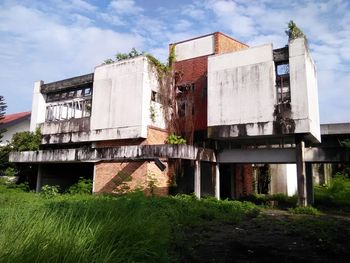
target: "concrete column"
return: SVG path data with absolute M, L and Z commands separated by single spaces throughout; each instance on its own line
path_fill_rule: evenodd
M 307 198 L 307 202 L 309 205 L 313 205 L 314 203 L 314 192 L 313 175 L 313 170 L 312 163 L 306 163 L 306 186 Z
M 200 170 L 201 172 L 200 165 L 200 161 L 198 160 L 195 161 L 194 178 L 194 192 L 196 196 L 196 197 L 200 199 L 201 195 L 201 177 Z
M 300 141 L 296 146 L 296 152 L 297 172 L 297 179 L 298 199 L 298 204 L 301 206 L 307 206 L 307 201 L 306 180 L 306 171 L 304 157 L 304 153 L 305 145 L 304 141 Z
M 216 163 L 215 168 L 215 196 L 219 201 L 220 199 L 220 172 L 219 168 L 220 168 L 218 163 Z
M 97 163 L 94 164 L 93 172 L 93 176 L 92 189 L 92 193 L 95 193 L 95 183 L 96 171 L 96 167 Z
M 30 132 L 34 132 L 38 124 L 41 123 L 45 122 L 46 106 L 45 95 L 43 95 L 40 91 L 41 86 L 44 82 L 40 80 L 40 81 L 35 82 L 34 86 L 32 104 L 31 118 L 30 127 Z
M 36 186 L 36 191 L 38 194 L 41 190 L 42 184 L 42 165 L 39 164 L 38 167 L 37 177 Z

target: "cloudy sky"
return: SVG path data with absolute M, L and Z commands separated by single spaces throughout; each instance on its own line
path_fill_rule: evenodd
M 45 83 L 92 72 L 95 66 L 101 63 L 104 59 L 113 57 L 117 52 L 128 52 L 133 47 L 150 53 L 164 61 L 167 56 L 168 44 L 203 34 L 220 31 L 250 45 L 273 43 L 275 48 L 284 46 L 288 41 L 284 31 L 289 20 L 294 20 L 308 37 L 312 54 L 317 66 L 318 74 L 320 110 L 321 123 L 350 121 L 350 0 L 281 1 L 265 0 L 258 1 L 234 0 L 178 0 L 174 1 L 160 0 L 117 0 L 113 1 L 101 0 L 0 0 L 0 95 L 4 96 L 8 105 L 7 114 L 31 109 L 32 90 L 34 81 L 42 79 Z

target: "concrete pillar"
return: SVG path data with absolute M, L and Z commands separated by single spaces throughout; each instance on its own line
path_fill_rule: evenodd
M 37 176 L 36 187 L 36 191 L 38 194 L 41 190 L 42 184 L 42 171 L 43 173 L 42 168 L 43 170 L 42 165 L 39 164 L 38 167 Z
M 219 201 L 220 199 L 220 172 L 219 168 L 220 168 L 218 163 L 216 163 L 215 168 L 215 196 Z
M 314 204 L 314 192 L 313 175 L 313 170 L 312 163 L 306 163 L 306 185 L 307 199 L 307 203 L 310 205 Z
M 95 183 L 96 171 L 96 167 L 97 163 L 94 164 L 93 172 L 93 176 L 92 189 L 92 193 L 95 193 L 95 185 L 96 181 Z
M 40 81 L 35 82 L 34 86 L 32 104 L 31 118 L 30 127 L 30 131 L 33 132 L 35 131 L 38 124 L 41 123 L 45 122 L 46 106 L 45 95 L 44 95 L 40 92 L 41 86 L 44 82 L 40 80 Z
M 304 153 L 305 145 L 304 141 L 301 141 L 297 143 L 296 147 L 296 151 L 297 171 L 297 178 L 298 198 L 298 204 L 301 206 L 307 206 L 307 201 L 306 180 L 306 171 L 304 157 Z
M 195 161 L 194 178 L 194 192 L 196 197 L 200 199 L 201 195 L 201 172 L 200 161 L 198 160 Z

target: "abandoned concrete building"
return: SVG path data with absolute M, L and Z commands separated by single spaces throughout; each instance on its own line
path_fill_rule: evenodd
M 46 84 L 42 81 L 36 82 L 34 86 L 31 121 L 32 132 L 39 126 L 43 137 L 40 150 L 35 152 L 15 152 L 10 155 L 11 162 L 36 164 L 38 168 L 36 184 L 38 192 L 44 184 L 60 185 L 62 190 L 77 181 L 79 177 L 91 178 L 93 182 L 93 193 L 122 192 L 139 188 L 161 194 L 194 192 L 197 196 L 212 195 L 218 198 L 235 198 L 258 191 L 264 192 L 263 174 L 270 170 L 275 174 L 269 190 L 275 192 L 281 191 L 291 195 L 298 191 L 300 204 L 304 205 L 312 201 L 312 180 L 308 174 L 309 164 L 326 162 L 339 161 L 343 156 L 328 154 L 317 146 L 321 139 L 320 130 L 316 70 L 305 39 L 299 38 L 291 41 L 284 48 L 274 49 L 272 44 L 250 47 L 217 31 L 208 35 L 171 44 L 176 59 L 172 68 L 173 72 L 181 72 L 181 77 L 176 80 L 176 110 L 179 117 L 178 126 L 182 136 L 188 138 L 188 145 L 175 145 L 165 143 L 169 134 L 160 98 L 162 94 L 156 69 L 145 55 L 97 66 L 93 73 Z M 282 182 L 290 187 L 280 190 L 278 184 Z

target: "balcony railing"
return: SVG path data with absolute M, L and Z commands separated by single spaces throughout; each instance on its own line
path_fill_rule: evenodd
M 73 118 L 77 118 L 90 117 L 91 113 L 91 105 L 92 101 L 90 96 L 89 98 L 77 98 L 70 100 L 60 101 L 56 102 L 48 103 L 46 107 L 46 122 L 59 121 L 68 120 Z

